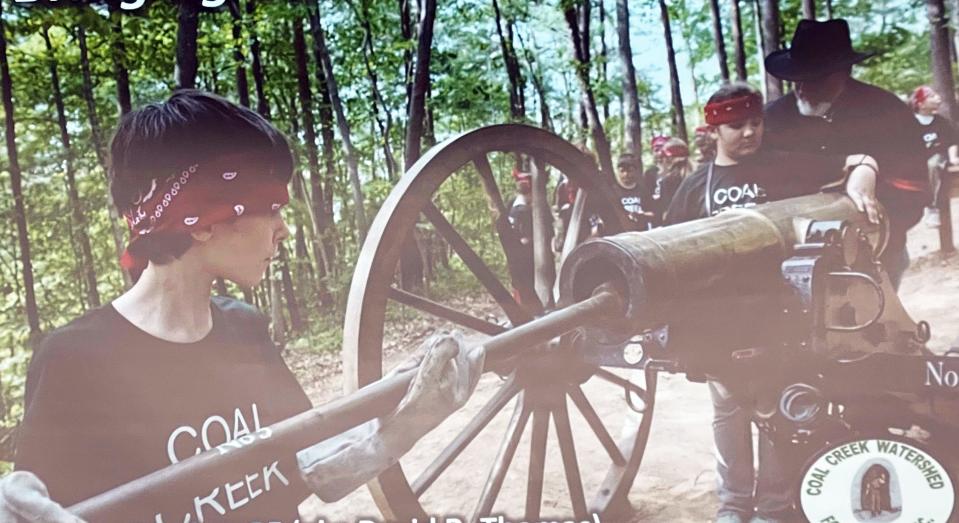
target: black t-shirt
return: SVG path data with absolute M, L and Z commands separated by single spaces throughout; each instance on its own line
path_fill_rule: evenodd
M 647 192 L 640 181 L 634 187 L 627 189 L 617 184 L 617 192 L 620 204 L 629 220 L 631 230 L 647 230 L 652 226 L 659 225 L 655 219 L 646 214 L 652 212 L 649 206 L 651 202 L 648 191 Z
M 531 246 L 533 233 L 532 216 L 532 208 L 525 196 L 521 195 L 517 195 L 511 203 L 508 213 L 508 219 L 511 226 L 516 232 L 519 237 L 522 244 Z
M 16 468 L 35 472 L 47 484 L 51 498 L 68 506 L 208 449 L 247 436 L 257 437 L 265 427 L 312 407 L 308 399 L 269 338 L 266 319 L 247 304 L 230 299 L 212 299 L 213 329 L 204 339 L 194 343 L 172 343 L 150 336 L 126 320 L 108 303 L 48 335 L 32 359 L 27 378 L 24 419 L 18 436 Z M 309 493 L 300 479 L 294 456 L 296 449 L 290 449 L 289 455 L 232 477 L 217 478 L 218 487 L 195 494 L 196 498 L 170 500 L 161 507 L 149 507 L 167 521 L 201 521 L 210 521 L 240 523 L 276 521 L 290 523 L 298 519 L 297 506 Z
M 930 157 L 936 154 L 947 155 L 949 146 L 958 144 L 956 129 L 950 121 L 942 116 L 934 115 L 932 121 L 928 124 L 924 124 L 920 121 L 921 132 L 923 142 Z
M 763 145 L 765 149 L 840 156 L 868 154 L 878 162 L 879 170 L 878 198 L 886 206 L 922 208 L 928 201 L 923 188 L 927 186 L 926 152 L 922 143 L 919 125 L 909 107 L 893 94 L 878 87 L 850 79 L 847 85 L 833 105 L 827 117 L 804 116 L 799 113 L 794 91 L 768 104 L 765 109 L 765 131 Z M 905 180 L 918 190 L 907 190 L 895 180 Z M 902 213 L 898 211 L 890 214 L 895 219 Z
M 762 151 L 732 166 L 713 166 L 711 176 L 708 164 L 701 165 L 694 173 L 683 180 L 674 196 L 665 216 L 665 223 L 669 225 L 714 215 L 731 208 L 746 208 L 771 201 L 818 192 L 822 186 L 842 179 L 844 161 L 834 157 L 791 153 Z
M 644 183 L 649 189 L 649 199 L 648 210 L 654 214 L 656 225 L 662 224 L 664 215 L 670 204 L 677 190 L 683 179 L 683 177 L 677 174 L 664 174 L 657 168 L 654 169 L 650 168 L 644 175 Z

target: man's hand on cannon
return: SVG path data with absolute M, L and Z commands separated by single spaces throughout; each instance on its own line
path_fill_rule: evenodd
M 50 499 L 46 486 L 37 476 L 29 472 L 20 470 L 12 473 L 0 479 L 0 523 L 14 523 L 24 521 L 39 523 L 84 523 L 82 520 L 72 515 L 58 504 Z
M 876 187 L 878 171 L 878 165 L 871 156 L 858 154 L 847 156 L 846 167 L 849 173 L 846 183 L 846 193 L 853 201 L 860 212 L 865 212 L 870 223 L 877 224 L 881 221 L 878 203 L 876 196 Z
M 398 366 L 390 374 L 401 373 L 419 367 L 404 398 L 391 414 L 359 426 L 341 435 L 300 451 L 297 455 L 299 467 L 306 484 L 325 502 L 335 501 L 372 479 L 397 462 L 421 438 L 466 403 L 482 373 L 486 353 L 482 346 L 467 348 L 458 330 L 451 334 L 443 333 L 434 335 L 427 339 L 414 356 Z

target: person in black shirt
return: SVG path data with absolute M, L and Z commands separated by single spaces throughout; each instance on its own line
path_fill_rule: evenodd
M 717 145 L 716 158 L 682 181 L 666 214 L 667 225 L 716 215 L 729 209 L 751 207 L 774 200 L 816 192 L 823 186 L 842 182 L 847 172 L 846 193 L 875 221 L 878 215 L 874 194 L 877 169 L 874 159 L 864 155 L 841 157 L 763 151 L 762 97 L 748 84 L 730 84 L 719 89 L 709 100 L 705 110 L 709 131 Z M 717 522 L 727 523 L 792 521 L 791 475 L 784 468 L 764 432 L 760 434 L 758 475 L 754 474 L 750 402 L 755 400 L 739 384 L 722 376 L 710 376 L 709 385 L 714 407 L 713 426 L 719 476 Z
M 943 116 L 936 114 L 942 103 L 940 95 L 931 87 L 923 85 L 916 88 L 910 96 L 910 103 L 921 128 L 922 140 L 926 148 L 929 180 L 932 197 L 930 204 L 925 207 L 923 219 L 926 224 L 932 227 L 939 227 L 941 222 L 939 212 L 940 207 L 949 196 L 941 192 L 942 178 L 949 166 L 959 165 L 959 148 L 956 129 L 952 122 Z
M 630 153 L 623 153 L 617 158 L 616 173 L 616 178 L 620 203 L 629 219 L 632 230 L 645 230 L 658 225 L 658 219 L 650 208 L 652 204 L 650 193 L 641 176 L 638 159 Z
M 248 289 L 260 282 L 288 230 L 281 214 L 294 165 L 292 152 L 284 136 L 259 115 L 210 93 L 179 89 L 166 101 L 145 106 L 123 117 L 111 145 L 110 187 L 114 201 L 129 225 L 131 240 L 121 261 L 137 281 L 124 295 L 48 334 L 34 353 L 27 375 L 24 415 L 16 447 L 16 472 L 0 480 L 0 521 L 77 521 L 57 505 L 68 506 L 205 451 L 220 451 L 270 436 L 269 426 L 312 407 L 310 402 L 269 337 L 267 319 L 252 307 L 231 298 L 210 298 L 213 281 L 220 276 Z M 165 497 L 149 508 L 151 521 L 292 522 L 299 519 L 298 504 L 312 491 L 327 501 L 358 487 L 389 466 L 470 393 L 474 377 L 460 374 L 465 368 L 477 378 L 482 367 L 482 351 L 467 351 L 456 337 L 442 336 L 430 340 L 417 379 L 395 413 L 309 449 L 288 448 L 272 460 L 223 478 L 189 499 Z M 140 520 L 132 515 L 113 520 Z
M 644 181 L 650 192 L 650 207 L 656 219 L 657 224 L 661 224 L 665 213 L 679 185 L 693 170 L 693 165 L 689 158 L 689 149 L 685 142 L 677 138 L 669 138 L 663 143 L 660 153 L 660 169 L 652 176 L 647 176 Z
M 643 171 L 643 181 L 653 179 L 659 176 L 664 158 L 662 152 L 664 144 L 669 141 L 670 137 L 663 135 L 655 135 L 650 142 L 650 149 L 653 155 L 653 164 Z
M 918 222 L 929 197 L 925 152 L 917 122 L 909 108 L 895 95 L 878 87 L 860 82 L 851 77 L 852 66 L 873 55 L 853 50 L 846 20 L 836 19 L 827 21 L 801 20 L 796 28 L 790 48 L 769 53 L 765 61 L 767 72 L 778 78 L 794 82 L 795 90 L 770 103 L 765 112 L 765 145 L 771 150 L 837 155 L 868 154 L 876 160 L 882 173 L 878 180 L 877 195 L 889 216 L 890 229 L 889 240 L 881 260 L 894 286 L 898 287 L 902 275 L 909 263 L 906 241 L 906 232 Z
M 696 128 L 693 142 L 697 152 L 695 160 L 696 165 L 701 165 L 711 161 L 715 157 L 716 149 L 715 141 L 709 131 L 709 126 L 704 125 Z

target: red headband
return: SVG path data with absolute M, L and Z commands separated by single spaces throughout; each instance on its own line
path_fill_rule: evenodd
M 655 154 L 656 153 L 660 152 L 665 144 L 669 139 L 669 137 L 663 135 L 659 135 L 651 138 L 651 148 Z
M 526 182 L 531 181 L 532 177 L 531 173 L 527 172 L 520 171 L 515 168 L 512 172 L 513 178 L 518 182 Z
M 914 110 L 918 109 L 920 104 L 921 104 L 928 98 L 935 93 L 934 89 L 926 85 L 923 85 L 916 88 L 913 92 L 910 98 L 911 104 Z
M 245 214 L 272 212 L 287 204 L 289 199 L 286 183 L 267 173 L 271 168 L 249 154 L 236 154 L 194 164 L 163 179 L 154 179 L 149 192 L 140 195 L 123 214 L 131 233 L 130 246 L 141 238 L 160 233 L 189 233 L 198 228 L 225 222 Z M 121 265 L 128 270 L 141 271 L 147 266 L 147 260 L 130 255 L 128 246 L 121 259 Z
M 688 147 L 683 144 L 677 143 L 669 145 L 663 147 L 662 152 L 663 156 L 670 157 L 685 157 L 689 155 Z
M 763 112 L 762 96 L 758 94 L 749 94 L 744 96 L 720 102 L 707 104 L 704 110 L 706 123 L 714 126 L 762 116 Z

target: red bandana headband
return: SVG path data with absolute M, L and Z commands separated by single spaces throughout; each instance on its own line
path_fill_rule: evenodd
M 935 93 L 934 89 L 926 85 L 923 85 L 916 88 L 911 95 L 910 100 L 913 109 L 917 111 L 919 107 L 924 101 Z
M 680 157 L 687 157 L 689 153 L 688 147 L 684 144 L 678 143 L 674 143 L 676 144 L 667 145 L 663 147 L 661 151 L 662 155 L 669 158 Z
M 761 94 L 750 94 L 745 96 L 716 103 L 707 104 L 704 111 L 706 123 L 713 126 L 724 124 L 756 117 L 761 117 L 763 114 L 763 106 Z
M 165 233 L 189 233 L 197 229 L 228 221 L 245 214 L 270 213 L 289 203 L 289 194 L 285 183 L 267 173 L 271 168 L 249 154 L 236 154 L 196 163 L 162 179 L 154 179 L 147 194 L 141 194 L 124 215 L 131 233 L 130 245 L 150 235 Z M 128 270 L 142 270 L 148 261 L 131 255 L 128 248 L 121 259 L 121 265 Z

